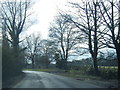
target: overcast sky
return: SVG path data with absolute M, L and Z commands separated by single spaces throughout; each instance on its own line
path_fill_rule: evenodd
M 54 17 L 55 16 L 56 16 L 59 10 L 66 12 L 67 11 L 71 10 L 70 6 L 69 8 L 68 6 L 68 2 L 79 2 L 80 4 L 80 0 L 34 0 L 35 2 L 35 3 L 31 8 L 31 10 L 33 14 L 32 20 L 33 18 L 35 21 L 36 22 L 32 24 L 34 25 L 32 25 L 25 31 L 21 34 L 21 37 L 24 38 L 26 36 L 28 36 L 33 33 L 38 34 L 38 33 L 41 34 L 41 38 L 43 39 L 47 39 L 48 37 L 48 32 L 50 25 L 51 22 L 52 24 Z M 89 56 L 91 55 L 86 54 L 86 55 L 84 55 L 84 57 Z M 89 1 L 91 0 L 87 0 L 85 1 Z M 83 57 L 83 56 L 81 56 L 82 59 Z
M 50 25 L 50 22 L 52 22 L 57 13 L 59 9 L 63 11 L 67 10 L 69 8 L 65 5 L 67 5 L 67 1 L 71 1 L 69 0 L 35 0 L 35 4 L 33 5 L 31 9 L 33 12 L 32 12 L 34 17 L 36 18 L 32 18 L 35 20 L 35 24 L 34 22 L 32 26 L 31 26 L 25 31 L 21 34 L 22 37 L 28 35 L 33 34 L 31 33 L 36 33 L 36 32 L 41 34 L 41 38 L 46 39 L 47 39 L 48 35 L 48 29 Z

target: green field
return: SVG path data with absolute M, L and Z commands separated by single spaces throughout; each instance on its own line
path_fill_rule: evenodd
M 97 66 L 100 68 L 105 68 L 108 69 L 106 68 L 111 69 L 113 68 L 118 69 L 118 66 Z

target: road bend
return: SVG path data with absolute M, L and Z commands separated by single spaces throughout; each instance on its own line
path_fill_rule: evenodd
M 99 86 L 97 86 L 89 83 L 83 82 L 85 81 L 76 80 L 72 78 L 62 76 L 49 73 L 36 71 L 24 71 L 25 75 L 25 76 L 20 82 L 16 84 L 13 88 L 103 88 Z

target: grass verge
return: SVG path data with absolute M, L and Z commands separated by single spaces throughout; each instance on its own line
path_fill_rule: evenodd
M 44 72 L 53 73 L 64 76 L 69 77 L 70 77 L 82 80 L 88 80 L 91 79 L 98 80 L 102 79 L 99 77 L 86 74 L 84 72 L 77 70 L 68 70 L 54 69 L 24 69 L 24 71 L 40 71 Z
M 45 72 L 52 73 L 64 76 L 69 77 L 70 77 L 80 80 L 99 80 L 106 81 L 106 79 L 104 79 L 100 76 L 91 75 L 86 73 L 85 71 L 81 70 L 73 70 L 75 69 L 67 70 L 63 70 L 55 68 L 56 69 L 24 69 L 25 72 L 26 70 L 29 71 L 40 71 Z
M 29 71 L 27 70 L 34 71 L 39 71 L 51 73 L 63 76 L 68 77 L 69 77 L 79 80 L 84 81 L 90 83 L 94 83 L 92 84 L 98 85 L 104 87 L 117 87 L 118 82 L 116 81 L 118 80 L 112 79 L 107 80 L 102 78 L 103 77 L 92 75 L 88 75 L 90 74 L 85 73 L 85 71 L 81 70 L 73 70 L 75 69 L 68 70 L 54 69 L 25 69 L 25 70 Z

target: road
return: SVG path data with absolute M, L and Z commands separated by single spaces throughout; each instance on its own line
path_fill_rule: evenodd
M 53 74 L 44 72 L 32 71 L 23 71 L 27 74 L 26 75 L 20 82 L 16 84 L 13 88 L 101 88 L 101 87 L 88 83 L 87 83 L 83 81 L 75 80 L 76 79 L 66 77 Z

